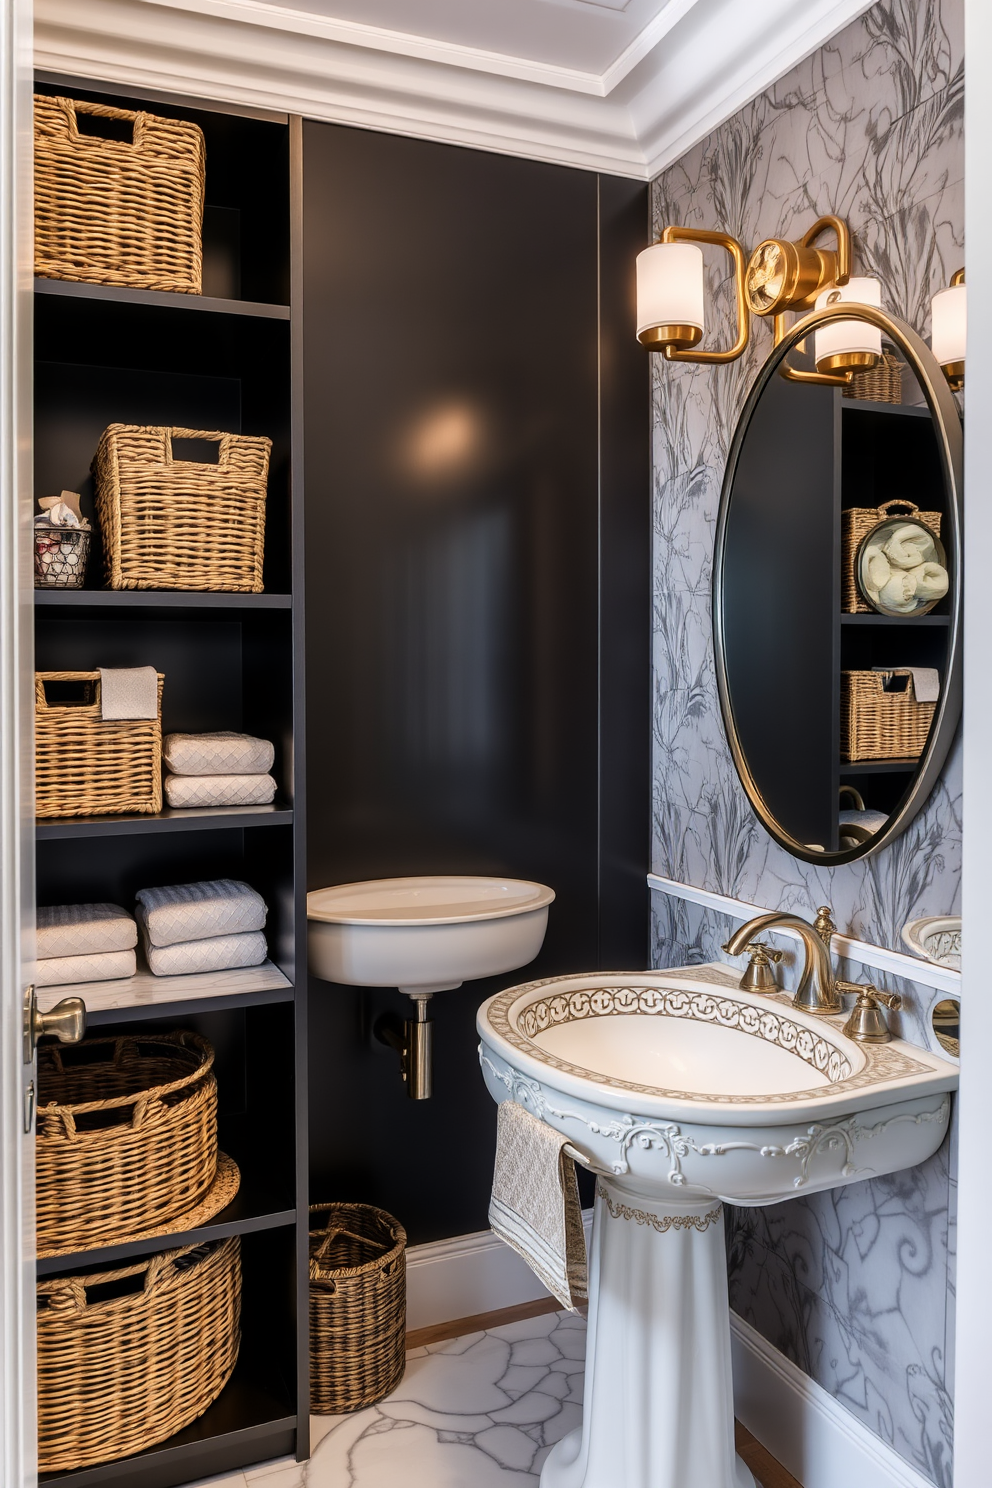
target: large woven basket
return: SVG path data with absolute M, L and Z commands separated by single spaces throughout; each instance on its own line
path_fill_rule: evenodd
M 129 287 L 200 294 L 205 153 L 202 131 L 193 123 L 66 98 L 36 95 L 34 138 L 35 180 L 35 271 L 39 276 Z M 109 139 L 79 131 L 79 115 L 122 121 L 130 127 L 131 139 Z
M 262 592 L 265 508 L 271 440 L 266 437 L 173 428 L 113 424 L 103 433 L 93 465 L 108 584 L 111 589 L 170 589 L 203 591 Z M 174 439 L 210 441 L 218 445 L 218 461 L 214 464 L 174 458 Z
M 902 403 L 902 375 L 904 363 L 891 352 L 885 352 L 874 368 L 853 374 L 850 383 L 843 388 L 843 397 L 852 399 L 876 401 L 896 405 Z
M 871 608 L 861 595 L 856 581 L 856 569 L 858 550 L 862 541 L 879 523 L 888 519 L 905 516 L 908 521 L 915 521 L 927 527 L 939 541 L 941 530 L 941 516 L 939 512 L 923 511 L 911 501 L 898 499 L 886 502 L 876 508 L 848 508 L 842 512 L 842 603 L 844 613 L 872 613 Z
M 240 1341 L 240 1244 L 238 1236 L 195 1247 L 186 1247 L 150 1257 L 119 1269 L 38 1282 L 37 1352 L 38 1366 L 38 1467 L 41 1472 L 67 1471 L 121 1458 L 160 1443 L 202 1415 L 220 1394 L 235 1367 Z M 140 1469 L 128 1481 L 141 1482 Z
M 190 1031 L 172 1033 L 86 1040 L 70 1049 L 43 1044 L 39 1052 L 39 1100 L 36 1147 L 37 1235 L 41 1255 L 91 1248 L 185 1227 L 193 1210 L 200 1223 L 235 1196 L 238 1172 L 227 1158 L 218 1192 L 217 1097 L 213 1050 L 205 1040 Z
M 859 671 L 842 671 L 841 708 L 841 755 L 847 761 L 918 759 L 924 749 L 936 707 L 934 702 L 918 702 L 915 697 L 911 670 L 894 669 L 889 672 Z M 901 691 L 886 691 L 884 685 L 892 677 L 904 677 L 907 683 Z
M 104 720 L 101 716 L 101 684 L 99 671 L 85 672 L 38 672 L 35 679 L 35 775 L 37 816 L 44 818 L 122 813 L 153 814 L 162 810 L 161 750 L 161 701 L 164 677 L 158 674 L 159 716 L 152 720 Z M 83 702 L 50 702 L 45 690 L 50 683 L 78 683 Z
M 354 1411 L 379 1401 L 397 1386 L 405 1371 L 406 1323 L 406 1233 L 398 1221 L 384 1211 L 369 1205 L 339 1203 L 310 1206 L 311 1226 L 309 1235 L 311 1392 L 311 1411 L 321 1414 Z M 315 1216 L 326 1215 L 326 1224 L 314 1228 Z

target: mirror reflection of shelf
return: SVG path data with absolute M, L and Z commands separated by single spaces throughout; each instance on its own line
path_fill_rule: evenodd
M 893 759 L 891 760 L 875 760 L 843 762 L 839 765 L 840 776 L 848 776 L 866 774 L 895 773 L 913 773 L 918 769 L 919 759 Z
M 892 618 L 879 614 L 843 613 L 840 618 L 842 625 L 867 626 L 871 627 L 880 626 L 893 627 L 902 629 L 908 626 L 921 627 L 948 627 L 950 623 L 949 615 L 932 614 Z

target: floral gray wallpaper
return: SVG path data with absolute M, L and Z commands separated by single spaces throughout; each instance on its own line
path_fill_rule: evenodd
M 661 175 L 652 188 L 654 222 L 725 228 L 749 248 L 767 236 L 799 237 L 816 217 L 829 211 L 846 217 L 855 233 L 855 271 L 879 277 L 886 306 L 928 337 L 930 298 L 963 262 L 963 0 L 883 0 Z M 958 911 L 961 855 L 961 759 L 956 745 L 929 805 L 895 844 L 860 863 L 830 870 L 798 862 L 773 843 L 755 819 L 735 773 L 720 722 L 710 632 L 710 592 L 713 534 L 727 452 L 744 396 L 771 344 L 770 328 L 759 321 L 744 359 L 719 368 L 654 363 L 653 868 L 660 875 L 758 904 L 809 912 L 829 902 L 841 930 L 878 945 L 900 948 L 900 927 L 912 917 Z M 934 1160 L 911 1172 L 763 1210 L 736 1212 L 729 1226 L 733 1307 L 940 1488 L 951 1487 L 954 1135 Z M 654 894 L 654 964 L 684 964 L 717 958 L 731 923 L 682 900 Z M 714 332 L 725 342 L 733 337 L 724 263 L 714 254 L 708 268 Z M 906 983 L 902 1031 L 922 1042 L 933 992 Z

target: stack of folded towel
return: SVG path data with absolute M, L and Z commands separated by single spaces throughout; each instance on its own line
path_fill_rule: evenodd
M 132 977 L 136 970 L 137 924 L 124 908 L 113 904 L 84 904 L 62 906 L 40 907 L 37 912 L 36 966 L 35 986 L 43 987 Z
M 263 929 L 268 908 L 259 894 L 247 884 L 232 879 L 141 890 L 137 895 L 137 919 L 142 931 L 149 970 L 156 975 L 176 975 L 256 966 L 266 959 L 267 949 Z
M 163 760 L 169 772 L 165 779 L 166 802 L 172 808 L 257 805 L 272 803 L 277 784 L 270 773 L 274 758 L 274 745 L 268 741 L 233 732 L 217 732 L 201 734 L 169 734 L 163 742 Z

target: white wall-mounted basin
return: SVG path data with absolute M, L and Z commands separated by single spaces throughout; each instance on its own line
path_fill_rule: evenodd
M 394 987 L 415 996 L 452 989 L 467 981 L 501 974 L 526 965 L 536 957 L 543 943 L 554 891 L 539 883 L 494 877 L 438 876 L 373 880 L 310 891 L 307 897 L 309 963 L 311 972 L 326 980 L 347 985 Z

